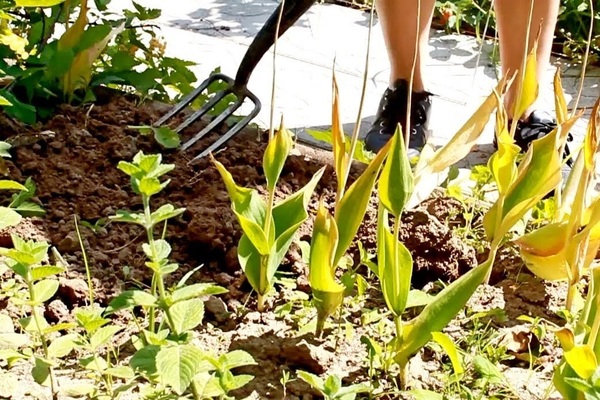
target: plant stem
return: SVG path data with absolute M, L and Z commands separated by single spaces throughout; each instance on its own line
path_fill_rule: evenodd
M 36 325 L 36 328 L 41 340 L 45 359 L 49 360 L 49 355 L 48 346 L 46 342 L 46 338 L 42 330 L 38 314 L 36 310 L 35 304 L 32 308 L 32 313 L 33 319 Z M 58 398 L 58 394 L 56 390 L 54 373 L 52 366 L 48 365 L 48 369 L 50 382 L 50 386 L 52 394 L 52 398 L 55 400 Z M 36 303 L 36 299 L 33 281 L 32 281 L 30 272 L 26 275 L 28 275 L 27 284 L 32 305 Z
M 88 295 L 90 303 L 91 304 L 95 303 L 94 302 L 93 287 L 92 282 L 88 259 L 83 242 L 82 237 L 80 233 L 79 226 L 76 215 L 74 215 L 74 220 L 76 232 L 78 239 L 79 244 L 82 251 L 82 255 L 85 268 L 88 285 Z
M 421 29 L 420 23 L 421 15 L 421 1 L 417 1 L 416 29 L 415 42 L 415 50 L 413 56 L 409 82 L 407 105 L 407 111 L 405 125 L 405 132 L 403 132 L 404 138 L 404 142 L 406 150 L 408 150 L 409 146 L 411 128 L 410 124 L 411 114 L 412 93 L 414 84 L 414 79 L 417 61 L 417 59 L 419 52 L 419 41 L 420 37 L 419 33 Z
M 362 88 L 358 112 L 352 136 L 349 155 L 344 177 L 342 187 L 338 189 L 338 194 L 335 200 L 335 216 L 337 216 L 337 211 L 339 202 L 343 196 L 345 191 L 345 187 L 347 183 L 354 154 L 358 140 L 362 117 L 362 112 L 366 95 L 366 91 L 368 75 L 371 44 L 372 29 L 374 14 L 374 1 L 371 5 L 369 24 L 367 47 L 365 59 L 365 68 L 363 76 Z
M 264 296 L 259 293 L 257 293 L 257 311 L 262 312 L 264 311 Z
M 144 211 L 145 221 L 145 225 L 148 242 L 151 247 L 153 257 L 155 254 L 153 234 L 153 228 L 151 220 L 151 215 L 149 201 L 149 197 L 145 195 L 142 195 L 142 199 Z M 149 323 L 150 332 L 155 333 L 155 307 L 150 307 L 149 312 L 150 316 Z M 151 294 L 156 297 L 157 275 L 155 271 L 153 274 L 151 289 Z
M 269 133 L 268 137 L 270 141 L 274 135 L 274 120 L 275 104 L 276 82 L 276 76 L 277 46 L 279 34 L 279 30 L 281 22 L 283 12 L 285 5 L 285 0 L 282 0 L 276 28 L 275 33 L 273 48 L 273 58 L 272 81 L 271 104 L 270 114 Z

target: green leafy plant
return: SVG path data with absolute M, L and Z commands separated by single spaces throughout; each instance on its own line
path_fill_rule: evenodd
M 54 399 L 58 397 L 54 368 L 57 357 L 61 356 L 50 343 L 50 334 L 68 328 L 69 324 L 50 325 L 44 317 L 44 303 L 53 297 L 58 289 L 59 283 L 55 276 L 63 272 L 65 268 L 45 264 L 49 245 L 44 242 L 25 241 L 15 235 L 10 235 L 14 248 L 0 250 L 6 258 L 6 263 L 23 282 L 27 288 L 26 294 L 22 297 L 12 297 L 11 301 L 16 305 L 30 311 L 28 316 L 20 319 L 19 322 L 23 330 L 34 337 L 35 343 L 32 350 L 20 352 L 13 350 L 5 350 L 0 356 L 10 362 L 21 359 L 30 359 L 34 366 L 31 372 L 36 383 L 49 385 Z M 21 336 L 16 335 L 13 339 L 20 340 Z M 17 343 L 15 349 L 22 345 Z M 36 351 L 41 348 L 41 353 Z
M 146 8 L 134 2 L 134 10 L 126 10 L 124 16 L 118 17 L 107 11 L 108 0 L 96 2 L 97 10 L 90 10 L 88 0 L 78 1 L 58 1 L 50 2 L 41 0 L 28 2 L 5 2 L 0 5 L 0 22 L 4 28 L 0 33 L 0 74 L 6 83 L 0 91 L 4 108 L 8 115 L 30 124 L 48 116 L 56 105 L 63 101 L 80 103 L 95 100 L 94 88 L 100 85 L 135 92 L 143 98 L 155 98 L 163 101 L 172 98 L 166 87 L 174 89 L 177 94 L 189 92 L 196 78 L 189 68 L 192 63 L 165 56 L 165 45 L 156 34 L 150 21 L 160 16 L 160 11 Z
M 185 209 L 176 209 L 172 204 L 165 204 L 152 212 L 150 205 L 151 197 L 165 188 L 170 180 L 160 182 L 159 178 L 174 169 L 174 164 L 162 164 L 161 154 L 149 155 L 139 152 L 131 162 L 119 162 L 118 168 L 130 176 L 131 185 L 135 193 L 141 196 L 144 210 L 138 214 L 127 211 L 119 211 L 109 220 L 141 225 L 146 230 L 147 242 L 142 247 L 147 259 L 146 266 L 154 273 L 150 293 L 139 290 L 130 290 L 123 292 L 111 301 L 104 315 L 110 315 L 117 311 L 143 307 L 149 315 L 148 323 L 136 342 L 137 350 L 130 362 L 131 367 L 156 385 L 157 390 L 171 389 L 180 396 L 191 387 L 194 398 L 199 399 L 200 389 L 195 379 L 198 374 L 212 370 L 204 353 L 190 342 L 192 338 L 191 331 L 201 324 L 204 316 L 204 302 L 200 297 L 223 293 L 227 290 L 209 283 L 198 283 L 186 286 L 185 282 L 193 272 L 187 274 L 171 292 L 165 288 L 165 277 L 178 269 L 178 265 L 169 261 L 171 247 L 164 238 L 165 226 L 162 230 L 163 237 L 156 240 L 154 231 L 156 227 L 181 214 Z
M 275 205 L 275 191 L 277 182 L 293 144 L 291 134 L 282 125 L 269 142 L 263 156 L 263 165 L 268 193 L 267 202 L 263 200 L 255 189 L 244 188 L 236 185 L 231 175 L 221 163 L 211 156 L 213 161 L 223 180 L 232 203 L 232 208 L 243 231 L 238 248 L 238 259 L 249 282 L 258 295 L 257 310 L 264 311 L 264 297 L 273 287 L 275 273 L 293 241 L 295 233 L 308 216 L 306 209 L 311 195 L 324 172 L 324 168 L 320 169 L 304 187 L 284 200 Z
M 342 386 L 341 379 L 336 375 L 329 375 L 325 380 L 316 375 L 303 371 L 297 371 L 297 376 L 317 390 L 324 396 L 325 400 L 354 400 L 359 393 L 366 393 L 370 392 L 369 386 L 362 384 L 356 384 L 345 387 Z
M 310 248 L 309 279 L 313 295 L 313 302 L 317 310 L 317 327 L 316 331 L 318 335 L 322 333 L 326 319 L 337 310 L 343 299 L 344 287 L 335 280 L 336 270 L 352 243 L 366 212 L 370 197 L 383 162 L 389 149 L 389 145 L 383 148 L 369 164 L 364 172 L 347 188 L 348 179 L 356 146 L 358 142 L 358 130 L 354 134 L 349 147 L 341 125 L 339 109 L 339 93 L 334 73 L 333 79 L 332 136 L 334 164 L 337 180 L 337 186 L 333 216 L 327 209 L 321 200 L 316 216 Z

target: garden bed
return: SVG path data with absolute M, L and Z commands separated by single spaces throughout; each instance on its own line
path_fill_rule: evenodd
M 314 337 L 314 309 L 309 305 L 310 293 L 306 267 L 298 246 L 294 244 L 282 267 L 277 293 L 266 300 L 270 312 L 256 313 L 255 297 L 239 266 L 236 247 L 241 233 L 220 175 L 208 158 L 189 163 L 206 141 L 184 152 L 161 149 L 151 136 L 144 136 L 128 126 L 152 124 L 164 111 L 163 105 L 139 103 L 128 96 L 105 95 L 92 107 L 61 106 L 54 117 L 34 130 L 2 116 L 1 139 L 13 141 L 12 159 L 6 162 L 9 177 L 23 183 L 28 176 L 37 184 L 37 199 L 47 212 L 43 217 L 27 218 L 12 230 L 26 239 L 44 239 L 57 249 L 69 266 L 61 278 L 58 294 L 47 302 L 46 318 L 52 323 L 72 321 L 72 310 L 86 304 L 87 288 L 84 259 L 75 227 L 75 216 L 79 221 L 84 246 L 89 262 L 96 301 L 104 308 L 117 294 L 132 288 L 144 288 L 151 284 L 151 272 L 144 264 L 146 260 L 141 247 L 146 240 L 143 228 L 106 220 L 118 210 L 141 210 L 141 198 L 131 191 L 128 177 L 116 168 L 119 161 L 130 161 L 138 151 L 163 154 L 164 162 L 175 164 L 168 187 L 152 200 L 154 208 L 167 202 L 187 210 L 168 224 L 166 239 L 173 247 L 171 259 L 181 266 L 169 284 L 175 283 L 187 272 L 202 265 L 189 282 L 214 282 L 229 290 L 226 294 L 207 298 L 204 323 L 197 331 L 197 338 L 204 350 L 224 353 L 238 348 L 251 353 L 258 365 L 237 370 L 256 377 L 248 384 L 232 394 L 237 398 L 277 399 L 318 398 L 317 392 L 299 378 L 287 383 L 285 393 L 280 382 L 283 372 L 303 370 L 319 375 L 338 375 L 347 384 L 371 381 L 387 392 L 393 379 L 380 372 L 370 374 L 368 350 L 361 337 L 388 341 L 392 333 L 391 325 L 381 322 L 386 310 L 377 281 L 368 277 L 368 267 L 358 269 L 370 285 L 364 294 L 348 297 L 340 317 L 333 320 L 324 338 Z M 489 286 L 481 286 L 466 308 L 445 331 L 456 340 L 467 355 L 484 355 L 504 373 L 503 379 L 473 363 L 466 362 L 467 370 L 459 383 L 451 383 L 452 370 L 444 352 L 434 345 L 427 346 L 409 365 L 409 385 L 462 398 L 466 390 L 482 390 L 485 398 L 541 399 L 550 383 L 554 364 L 560 354 L 550 336 L 535 335 L 537 323 L 519 318 L 523 315 L 561 323 L 555 312 L 564 306 L 565 286 L 545 283 L 528 273 L 514 250 L 506 246 L 501 252 Z M 415 258 L 414 288 L 434 293 L 475 266 L 483 257 L 455 229 L 461 226 L 463 210 L 460 202 L 439 193 L 415 210 L 405 213 L 401 237 Z M 215 156 L 231 172 L 237 183 L 267 193 L 261 165 L 265 144 L 254 129 L 248 129 Z M 329 159 L 329 154 L 298 145 L 284 167 L 277 196 L 287 196 L 303 186 Z M 14 382 L 12 389 L 0 390 L 0 397 L 19 399 L 49 398 L 49 390 L 32 382 L 28 369 L 3 370 L 3 381 Z M 310 202 L 309 214 L 314 216 L 320 196 L 331 202 L 336 191 L 333 170 L 329 165 Z M 375 251 L 375 199 L 356 238 L 370 252 Z M 123 315 L 116 323 L 128 325 L 120 336 L 122 363 L 133 353 L 127 338 L 136 329 L 129 318 Z M 76 371 L 76 353 L 58 376 L 59 385 L 67 385 L 84 376 Z M 14 318 L 22 316 L 1 291 L 3 312 Z M 300 230 L 297 240 L 308 241 L 312 216 Z M 10 237 L 4 232 L 1 237 L 3 246 L 10 246 Z M 351 251 L 356 262 L 361 257 L 356 246 Z M 355 179 L 361 169 L 359 164 L 352 174 Z M 398 398 L 393 393 L 379 398 Z M 139 398 L 134 390 L 128 398 Z

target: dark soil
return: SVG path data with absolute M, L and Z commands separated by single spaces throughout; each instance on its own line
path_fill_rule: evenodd
M 358 339 L 369 330 L 360 324 L 361 310 L 350 311 L 347 319 L 359 326 L 352 335 L 318 340 L 311 331 L 298 334 L 301 323 L 290 316 L 278 318 L 272 313 L 260 314 L 239 310 L 254 310 L 254 299 L 239 267 L 236 245 L 241 233 L 232 211 L 227 193 L 218 173 L 208 158 L 190 161 L 214 136 L 184 152 L 161 150 L 151 136 L 144 136 L 128 126 L 152 124 L 165 110 L 161 105 L 139 105 L 133 97 L 105 95 L 91 108 L 62 106 L 53 118 L 35 129 L 23 126 L 2 116 L 0 139 L 14 141 L 13 158 L 7 162 L 8 176 L 21 182 L 30 176 L 37 185 L 37 199 L 47 212 L 42 218 L 27 218 L 13 231 L 27 238 L 46 238 L 69 264 L 69 271 L 61 280 L 61 290 L 49 303 L 46 317 L 53 322 L 68 320 L 72 309 L 85 303 L 87 287 L 83 256 L 75 229 L 75 220 L 95 223 L 112 215 L 118 210 L 141 210 L 141 199 L 130 190 L 128 177 L 116 168 L 120 160 L 130 161 L 139 150 L 147 153 L 162 152 L 165 162 L 174 164 L 170 185 L 152 200 L 154 209 L 167 202 L 187 209 L 183 215 L 169 223 L 166 238 L 173 246 L 172 259 L 182 266 L 173 277 L 173 283 L 194 267 L 204 265 L 191 280 L 217 282 L 230 292 L 207 303 L 207 328 L 200 332 L 201 341 L 208 349 L 224 351 L 238 349 L 249 351 L 259 364 L 246 370 L 257 377 L 236 395 L 241 397 L 253 393 L 260 398 L 281 398 L 283 394 L 279 381 L 282 371 L 302 369 L 318 374 L 337 373 L 354 381 L 367 381 L 366 347 Z M 415 262 L 414 287 L 431 289 L 438 280 L 450 283 L 477 264 L 477 252 L 454 233 L 452 227 L 460 223 L 461 203 L 444 197 L 435 197 L 404 216 L 401 238 L 412 252 Z M 105 305 L 117 294 L 133 286 L 150 285 L 151 273 L 144 265 L 145 260 L 141 247 L 146 238 L 142 228 L 128 224 L 99 222 L 95 230 L 80 226 L 91 269 L 95 296 L 101 305 Z M 473 304 L 488 309 L 499 307 L 506 311 L 509 320 L 499 324 L 513 326 L 520 315 L 542 316 L 556 321 L 553 312 L 565 294 L 528 274 L 507 249 L 500 258 L 494 286 L 486 287 Z M 238 184 L 255 188 L 265 195 L 261 164 L 265 142 L 257 140 L 257 133 L 248 129 L 215 156 L 232 174 Z M 327 163 L 328 155 L 299 146 L 285 164 L 277 194 L 278 199 L 287 196 L 306 184 L 315 172 Z M 306 290 L 306 268 L 294 247 L 280 270 L 290 273 L 299 290 Z M 309 206 L 313 215 L 320 195 L 331 203 L 335 192 L 333 169 L 328 165 Z M 375 208 L 368 211 L 357 238 L 372 252 L 375 244 Z M 287 386 L 287 398 L 310 398 L 315 393 L 299 379 Z M 290 301 L 285 290 L 280 290 L 280 296 L 271 299 L 271 306 L 276 307 Z M 310 241 L 310 219 L 301 230 L 298 239 Z M 10 245 L 10 237 L 5 231 L 0 237 L 1 245 Z M 362 169 L 357 165 L 351 174 L 353 180 Z M 419 385 L 435 386 L 433 377 Z M 194 125 L 187 134 L 200 128 Z M 45 130 L 54 133 L 39 136 Z

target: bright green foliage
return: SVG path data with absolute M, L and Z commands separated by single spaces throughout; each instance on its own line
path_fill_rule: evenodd
M 313 374 L 303 371 L 298 371 L 297 374 L 299 378 L 308 383 L 312 387 L 317 390 L 324 396 L 325 400 L 355 400 L 358 393 L 367 393 L 371 391 L 370 387 L 364 384 L 356 384 L 349 386 L 343 388 L 341 380 L 337 375 L 329 375 L 325 380 Z
M 243 231 L 238 248 L 238 256 L 241 266 L 251 285 L 258 292 L 258 310 L 263 311 L 264 297 L 272 288 L 276 271 L 287 252 L 297 230 L 308 216 L 307 209 L 309 200 L 324 171 L 324 167 L 318 171 L 302 189 L 276 204 L 274 198 L 275 186 L 291 148 L 291 133 L 281 126 L 267 146 L 263 161 L 269 194 L 267 202 L 262 199 L 256 190 L 238 186 L 224 166 L 213 157 L 212 159 L 224 182 L 232 203 L 232 208 Z
M 167 149 L 174 149 L 179 147 L 181 143 L 180 135 L 175 131 L 167 126 L 156 127 L 152 126 L 129 126 L 130 129 L 137 129 L 143 135 L 148 135 L 153 134 L 156 141 L 158 143 L 163 147 Z
M 55 347 L 51 349 L 48 345 L 48 335 L 56 331 L 69 328 L 69 326 L 51 326 L 45 319 L 43 315 L 43 304 L 53 297 L 58 289 L 59 283 L 55 276 L 65 270 L 61 267 L 44 265 L 49 245 L 44 242 L 25 241 L 14 234 L 10 236 L 14 247 L 10 249 L 2 249 L 2 255 L 6 257 L 5 262 L 22 280 L 28 289 L 24 297 L 15 297 L 11 299 L 14 304 L 21 307 L 29 313 L 28 317 L 21 318 L 20 323 L 23 330 L 27 333 L 34 334 L 37 342 L 41 343 L 42 350 L 41 354 L 35 350 L 31 358 L 27 356 L 25 352 L 15 351 L 26 346 L 28 342 L 25 337 L 17 334 L 10 335 L 8 338 L 15 348 L 8 353 L 0 354 L 0 358 L 8 360 L 10 364 L 16 360 L 29 358 L 33 361 L 32 375 L 35 381 L 40 384 L 50 384 L 53 395 L 56 395 L 55 380 L 53 373 L 54 362 L 64 351 L 60 351 Z M 31 350 L 27 353 L 31 354 Z
M 106 7 L 110 0 L 95 1 L 98 11 L 89 11 L 89 1 L 25 0 L 0 4 L 0 60 L 0 75 L 11 80 L 11 84 L 0 90 L 0 103 L 9 115 L 30 124 L 48 116 L 56 104 L 62 101 L 82 103 L 95 100 L 94 87 L 104 85 L 136 92 L 143 98 L 152 98 L 165 101 L 171 99 L 166 87 L 175 89 L 178 95 L 188 93 L 197 77 L 188 69 L 191 63 L 165 56 L 165 46 L 148 22 L 160 16 L 160 10 L 147 9 L 134 1 L 132 10 L 125 10 L 122 18 L 116 19 L 114 14 L 106 12 Z M 93 25 L 89 20 L 94 12 Z M 26 12 L 20 7 L 27 7 Z
M 326 318 L 335 312 L 342 302 L 344 293 L 344 286 L 340 285 L 335 279 L 335 268 L 334 259 L 339 237 L 335 220 L 329 213 L 325 207 L 323 200 L 321 200 L 313 228 L 313 233 L 310 248 L 310 269 L 309 280 L 313 294 L 313 302 L 317 310 L 318 315 L 317 320 L 317 335 L 320 335 L 323 329 Z
M 204 302 L 201 297 L 225 293 L 226 290 L 213 284 L 201 283 L 184 285 L 195 270 L 188 272 L 174 289 L 169 291 L 165 288 L 164 277 L 178 270 L 178 265 L 169 261 L 172 246 L 163 238 L 155 239 L 154 232 L 156 226 L 183 213 L 184 209 L 176 209 L 172 204 L 165 204 L 153 212 L 150 207 L 150 198 L 168 186 L 169 180 L 163 181 L 158 179 L 174 169 L 174 165 L 162 164 L 162 155 L 146 155 L 141 152 L 134 157 L 133 162 L 120 162 L 118 168 L 130 176 L 131 186 L 135 192 L 141 195 L 144 209 L 140 214 L 120 211 L 110 220 L 141 225 L 146 229 L 147 243 L 142 244 L 142 249 L 147 259 L 146 265 L 153 273 L 153 283 L 150 293 L 138 290 L 129 290 L 123 292 L 112 300 L 104 314 L 109 315 L 121 310 L 130 310 L 140 306 L 147 310 L 150 316 L 148 327 L 141 332 L 136 342 L 138 350 L 130 360 L 130 366 L 114 368 L 97 362 L 86 365 L 99 365 L 97 372 L 105 376 L 127 375 L 121 377 L 134 379 L 136 373 L 141 374 L 149 381 L 154 384 L 157 391 L 170 390 L 181 396 L 191 390 L 198 399 L 203 386 L 200 377 L 202 373 L 209 377 L 206 383 L 215 377 L 217 373 L 209 374 L 213 369 L 210 363 L 211 359 L 191 343 L 191 331 L 195 329 L 202 323 L 204 316 Z M 92 334 L 89 345 L 94 348 L 94 343 L 102 343 L 117 332 L 111 325 Z M 243 386 L 240 380 L 233 379 L 238 384 L 229 384 L 226 388 Z M 160 312 L 161 323 L 156 326 L 156 309 Z M 218 393 L 228 393 L 222 390 Z

